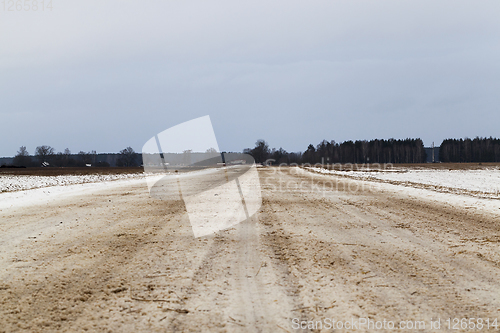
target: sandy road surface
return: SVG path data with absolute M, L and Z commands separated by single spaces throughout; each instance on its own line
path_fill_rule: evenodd
M 332 318 L 343 321 L 363 317 L 379 320 L 423 320 L 452 317 L 500 318 L 500 213 L 467 207 L 459 207 L 429 199 L 410 197 L 391 190 L 374 188 L 350 191 L 359 181 L 284 169 L 281 174 L 266 168 L 260 172 L 263 191 L 262 210 L 249 221 L 211 237 L 194 238 L 182 202 L 151 199 L 143 183 L 127 184 L 28 207 L 3 209 L 0 214 L 0 331 L 187 332 L 293 332 L 292 319 L 317 320 Z M 334 179 L 339 189 L 322 191 L 317 185 Z M 301 184 L 302 191 L 290 191 L 294 184 Z

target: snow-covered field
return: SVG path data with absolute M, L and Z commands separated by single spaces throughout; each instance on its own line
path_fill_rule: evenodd
M 45 204 L 63 199 L 67 199 L 75 196 L 93 193 L 103 190 L 108 190 L 125 186 L 142 185 L 147 190 L 146 177 L 142 174 L 123 174 L 119 175 L 92 175 L 70 176 L 8 176 L 9 180 L 5 177 L 0 177 L 0 183 L 2 186 L 9 185 L 11 189 L 20 189 L 0 192 L 0 212 L 6 209 L 13 208 L 20 208 L 35 205 Z M 26 187 L 23 190 L 22 186 Z
M 361 171 L 349 171 L 329 170 L 317 167 L 306 168 L 317 173 L 330 174 L 363 180 L 382 182 L 413 187 L 430 189 L 445 192 L 468 194 L 493 198 L 500 198 L 500 170 L 496 168 L 473 170 L 447 170 L 425 169 L 412 169 L 398 168 L 387 170 Z
M 143 178 L 143 174 L 133 173 L 135 174 L 122 174 L 100 175 L 96 174 L 92 175 L 70 175 L 48 176 L 11 175 L 0 175 L 0 192 L 6 192 L 19 191 L 56 186 L 60 186 L 91 183 L 98 183 L 122 179 Z

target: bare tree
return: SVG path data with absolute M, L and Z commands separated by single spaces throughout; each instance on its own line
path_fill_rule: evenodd
M 270 154 L 270 151 L 268 143 L 264 140 L 260 139 L 256 141 L 256 145 L 252 150 L 247 149 L 243 152 L 251 154 L 252 155 L 257 163 L 264 163 L 268 158 Z
M 13 161 L 14 165 L 21 166 L 28 166 L 32 161 L 30 156 L 26 148 L 26 146 L 21 146 L 16 156 L 15 156 Z
M 119 156 L 117 160 L 117 166 L 121 166 L 125 167 L 136 166 L 136 154 L 132 147 L 128 147 L 120 151 Z
M 40 146 L 36 147 L 35 151 L 35 155 L 37 158 L 41 163 L 46 162 L 51 159 L 55 152 L 54 148 L 50 147 L 52 146 L 45 145 Z

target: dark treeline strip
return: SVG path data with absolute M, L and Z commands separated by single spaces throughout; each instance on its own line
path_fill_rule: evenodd
M 443 162 L 500 162 L 500 139 L 492 138 L 483 138 L 477 137 L 472 140 L 468 138 L 464 139 L 447 139 L 443 141 L 440 147 L 440 160 Z
M 330 142 L 324 140 L 316 146 L 310 144 L 306 151 L 298 153 L 289 153 L 282 149 L 270 149 L 265 140 L 258 140 L 254 149 L 245 149 L 244 152 L 252 155 L 258 163 L 263 163 L 270 159 L 272 164 L 291 163 L 327 163 L 331 164 L 336 163 L 426 163 L 426 155 L 423 143 L 421 139 L 416 139 L 394 140 L 396 139 L 382 140 L 377 139 L 369 141 L 346 141 L 342 143 Z
M 37 167 L 41 166 L 64 167 L 83 167 L 87 166 L 106 167 L 112 166 L 127 167 L 137 166 L 141 164 L 141 155 L 137 153 L 130 147 L 125 148 L 118 153 L 104 154 L 99 154 L 95 151 L 87 152 L 81 151 L 77 154 L 72 154 L 67 147 L 63 152 L 56 153 L 54 148 L 44 145 L 36 148 L 34 157 L 29 154 L 25 146 L 21 146 L 16 155 L 9 164 L 4 164 L 3 167 Z
M 133 160 L 129 163 L 121 154 L 115 153 L 100 153 L 98 154 L 86 153 L 84 154 L 70 154 L 72 155 L 56 154 L 45 157 L 43 161 L 42 161 L 36 156 L 18 156 L 9 159 L 12 161 L 8 163 L 0 163 L 0 166 L 9 167 L 15 167 L 19 166 L 30 167 L 40 167 L 42 162 L 47 162 L 51 167 L 84 167 L 88 165 L 99 167 L 120 166 L 140 166 L 142 158 L 141 154 L 136 153 L 132 156 Z

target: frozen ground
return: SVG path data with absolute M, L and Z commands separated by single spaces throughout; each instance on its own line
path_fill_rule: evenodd
M 122 179 L 141 178 L 145 176 L 142 174 L 132 173 L 134 174 L 118 174 L 102 175 L 98 174 L 88 175 L 70 175 L 48 176 L 11 175 L 0 175 L 0 192 L 5 192 L 20 191 L 32 189 L 66 185 L 70 185 L 92 183 L 98 183 Z
M 146 190 L 147 188 L 146 180 L 142 177 L 135 176 L 126 178 L 116 179 L 112 181 L 108 181 L 81 183 L 76 183 L 72 184 L 68 183 L 49 187 L 33 188 L 29 190 L 25 190 L 6 192 L 0 193 L 0 213 L 10 208 L 15 207 L 19 208 L 28 207 L 34 205 L 44 205 L 55 202 L 59 200 L 66 199 L 81 195 L 90 194 L 106 189 L 110 189 L 125 186 L 143 185 Z M 54 178 L 62 177 L 60 176 Z
M 35 204 L 46 204 L 57 200 L 87 193 L 106 188 L 143 183 L 146 187 L 145 175 L 136 173 L 135 174 L 87 175 L 69 175 L 47 176 L 9 175 L 0 175 L 0 212 L 11 207 L 26 207 Z
M 329 170 L 317 167 L 307 168 L 308 170 L 324 174 L 332 174 L 362 180 L 374 181 L 419 188 L 429 189 L 447 193 L 466 194 L 490 198 L 500 198 L 500 170 L 496 168 L 473 170 L 458 170 L 410 169 L 400 168 L 387 170 L 361 171 L 349 171 Z
M 262 208 L 247 221 L 208 237 L 195 238 L 182 200 L 150 198 L 144 178 L 43 188 L 0 193 L 0 208 L 7 197 L 24 195 L 0 212 L 0 332 L 305 332 L 292 325 L 294 319 L 313 322 L 331 317 L 343 322 L 365 318 L 379 322 L 386 320 L 396 323 L 422 321 L 427 324 L 420 332 L 436 332 L 428 326 L 431 319 L 441 318 L 441 325 L 448 318 L 479 318 L 490 323 L 500 318 L 500 200 L 393 184 L 312 172 L 293 168 L 261 168 Z M 282 184 L 301 184 L 301 191 L 280 190 Z M 498 326 L 483 327 L 485 332 L 498 331 Z M 334 188 L 323 188 L 323 184 L 339 184 Z M 35 194 L 44 200 L 35 200 Z

